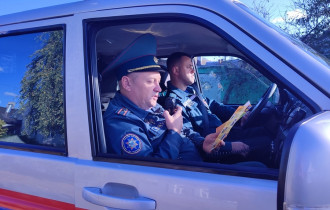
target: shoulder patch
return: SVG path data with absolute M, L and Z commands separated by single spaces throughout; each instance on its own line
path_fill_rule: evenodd
M 128 112 L 129 114 L 129 110 L 126 108 L 123 107 L 119 109 L 115 112 L 119 115 L 121 115 L 126 116 L 127 114 Z
M 131 133 L 127 134 L 121 139 L 121 144 L 122 148 L 126 153 L 131 154 L 136 154 L 141 151 L 142 147 L 142 142 L 140 138 L 136 135 Z
M 189 107 L 190 108 L 192 106 L 194 102 L 193 101 L 196 96 L 197 95 L 193 95 L 191 96 L 187 99 L 187 100 L 183 102 L 183 106 L 185 107 Z

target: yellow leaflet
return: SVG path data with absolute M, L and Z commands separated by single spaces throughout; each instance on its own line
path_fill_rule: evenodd
M 249 101 L 247 101 L 243 106 L 239 106 L 235 111 L 229 120 L 224 123 L 218 127 L 217 126 L 216 132 L 220 132 L 216 139 L 214 143 L 213 148 L 215 148 L 219 147 L 221 142 L 226 138 L 229 132 L 236 122 L 250 109 L 251 105 Z

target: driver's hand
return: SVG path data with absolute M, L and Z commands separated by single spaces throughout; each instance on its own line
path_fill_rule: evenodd
M 249 115 L 252 113 L 249 111 L 247 112 L 243 115 L 243 116 L 240 121 L 240 126 L 243 126 L 249 117 Z
M 246 157 L 248 155 L 249 151 L 249 146 L 246 144 L 242 142 L 233 142 L 231 143 L 232 145 L 232 153 L 236 154 L 240 154 L 241 155 L 244 157 Z
M 213 133 L 206 136 L 203 142 L 203 150 L 207 153 L 211 153 L 214 148 L 214 144 L 216 139 L 219 134 L 219 132 L 215 132 L 217 133 Z M 224 146 L 226 142 L 222 141 L 220 142 L 220 146 Z
M 166 125 L 167 129 L 171 129 L 180 134 L 183 126 L 182 108 L 183 107 L 177 106 L 174 114 L 172 115 L 171 116 L 167 110 L 164 111 L 163 116 L 165 117 Z

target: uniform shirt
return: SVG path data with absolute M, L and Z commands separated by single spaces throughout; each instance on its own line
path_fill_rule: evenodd
M 117 92 L 114 98 L 110 102 L 106 112 L 103 117 L 104 123 L 104 127 L 107 145 L 107 149 L 109 153 L 128 155 L 155 157 L 170 159 L 195 160 L 201 161 L 201 157 L 198 150 L 199 148 L 200 152 L 204 138 L 192 132 L 191 133 L 187 132 L 186 133 L 194 142 L 172 130 L 167 130 L 165 120 L 163 116 L 164 109 L 159 104 L 147 111 L 140 108 L 119 92 Z
M 195 95 L 194 89 L 190 86 L 187 87 L 186 92 L 180 89 L 173 86 L 171 82 L 167 82 L 167 97 L 171 97 L 176 99 L 176 103 L 182 107 L 182 114 L 184 118 L 184 126 L 189 127 L 203 136 L 205 136 L 216 131 L 216 128 L 222 124 L 222 122 L 212 111 L 214 110 L 222 112 L 222 114 L 229 117 L 233 114 L 235 110 L 230 108 L 225 108 L 215 101 L 211 101 L 207 99 L 202 96 Z M 207 112 L 208 123 L 208 127 L 203 126 L 203 114 L 201 109 L 203 105 Z
M 192 98 L 194 100 L 189 100 L 195 93 L 194 88 L 189 85 L 185 91 L 177 88 L 169 82 L 167 84 L 167 97 L 175 98 L 177 104 L 182 107 L 182 114 L 184 118 L 184 126 L 192 129 L 198 132 L 203 136 L 216 132 L 216 128 L 222 124 L 221 120 L 218 118 L 218 114 L 223 115 L 224 120 L 228 120 L 235 110 L 204 98 L 200 100 L 197 96 Z M 271 140 L 268 136 L 264 128 L 261 127 L 244 129 L 233 127 L 229 134 L 225 139 L 226 143 L 225 145 L 215 150 L 210 154 L 203 156 L 204 160 L 210 162 L 235 163 L 240 161 L 253 160 L 265 160 L 269 155 L 269 147 Z M 250 159 L 246 159 L 239 155 L 232 154 L 232 148 L 231 141 L 240 141 L 246 143 L 250 148 Z M 207 129 L 203 127 L 203 118 L 201 108 L 201 104 L 207 109 L 208 125 Z M 213 114 L 217 112 L 217 115 Z

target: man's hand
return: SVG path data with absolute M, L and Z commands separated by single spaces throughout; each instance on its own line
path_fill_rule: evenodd
M 245 144 L 242 142 L 233 142 L 231 143 L 232 145 L 232 153 L 237 154 L 239 154 L 243 156 L 244 157 L 246 157 L 248 155 L 249 151 L 249 146 Z
M 163 115 L 165 118 L 167 129 L 171 129 L 180 134 L 183 126 L 182 108 L 183 107 L 177 106 L 174 114 L 172 115 L 171 116 L 167 110 L 164 111 Z
M 240 122 L 240 126 L 243 126 L 249 117 L 249 116 L 251 112 L 249 110 L 248 113 L 247 111 L 241 119 Z
M 206 136 L 203 143 L 203 150 L 207 153 L 211 153 L 214 148 L 214 144 L 217 137 L 219 133 L 218 131 L 217 133 L 213 133 Z M 224 146 L 226 142 L 222 141 L 220 142 L 220 146 Z

